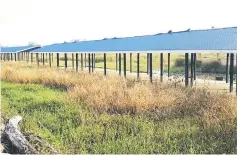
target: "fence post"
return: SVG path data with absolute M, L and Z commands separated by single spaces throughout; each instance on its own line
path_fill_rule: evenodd
M 189 72 L 189 68 L 188 65 L 189 67 L 188 61 L 189 63 L 189 53 L 185 53 L 185 86 L 187 87 L 189 83 L 188 76 Z

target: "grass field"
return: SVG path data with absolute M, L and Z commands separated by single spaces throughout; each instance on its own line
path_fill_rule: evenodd
M 135 82 L 118 77 L 106 77 L 95 74 L 90 75 L 85 72 L 75 72 L 39 67 L 24 63 L 4 62 L 1 67 L 1 110 L 4 121 L 11 117 L 19 114 L 24 118 L 20 125 L 20 129 L 24 134 L 33 133 L 49 143 L 57 149 L 59 153 L 237 153 L 237 127 L 236 123 L 237 119 L 237 110 L 236 99 L 227 94 L 212 92 L 205 88 L 196 89 L 184 88 L 181 86 L 174 87 L 172 83 L 163 84 L 157 83 L 152 84 Z M 46 147 L 39 147 L 40 153 L 51 153 Z

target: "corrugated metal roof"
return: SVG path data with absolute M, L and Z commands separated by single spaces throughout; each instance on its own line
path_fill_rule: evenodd
M 237 50 L 237 27 L 233 27 L 231 28 L 214 29 L 204 30 L 196 30 L 177 32 L 170 32 L 165 34 L 161 34 L 142 36 L 131 37 L 121 38 L 116 38 L 99 40 L 85 41 L 69 43 L 65 43 L 49 45 L 33 51 L 36 52 L 100 52 L 109 51 L 113 52 L 118 51 L 145 51 L 180 50 Z
M 30 46 L 17 46 L 15 47 L 1 47 L 0 50 L 1 53 L 14 53 L 23 51 L 26 52 L 36 49 L 41 48 L 37 46 L 38 47 Z

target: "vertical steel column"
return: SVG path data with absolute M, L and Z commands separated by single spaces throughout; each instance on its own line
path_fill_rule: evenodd
M 43 66 L 45 64 L 44 53 L 43 54 Z
M 59 67 L 59 53 L 56 53 L 57 66 L 58 69 Z
M 18 54 L 14 53 L 14 58 L 16 62 L 17 60 L 17 55 Z
M 36 61 L 38 67 L 39 65 L 39 55 L 40 54 L 36 53 Z
M 27 64 L 29 61 L 28 56 L 28 52 L 24 54 L 26 54 L 25 57 L 26 55 L 26 60 Z
M 233 90 L 233 82 L 234 68 L 234 53 L 230 53 L 230 92 L 234 91 Z
M 193 76 L 194 70 L 193 72 L 194 65 L 193 67 L 194 59 L 194 55 L 195 54 L 191 53 L 191 67 L 190 65 L 191 71 L 191 79 L 190 84 L 192 88 L 193 84 Z
M 152 53 L 150 53 L 149 56 L 149 70 L 150 82 L 152 82 L 152 72 L 153 74 L 152 69 Z
M 86 52 L 85 55 L 85 69 L 87 65 L 86 64 Z
M 91 62 L 92 66 L 91 69 L 92 67 L 92 72 L 94 72 L 94 54 L 93 53 L 91 54 L 92 58 L 92 64 Z
M 121 53 L 119 53 L 119 75 L 121 75 Z
M 88 63 L 89 67 L 88 65 L 89 69 L 89 73 L 91 73 L 91 64 L 90 57 L 90 53 L 88 53 Z
M 65 62 L 65 70 L 67 67 L 67 53 L 64 54 Z
M 188 68 L 189 64 L 189 53 L 185 53 L 185 86 L 187 87 L 189 83 L 188 74 L 189 76 L 189 66 Z
M 116 72 L 118 69 L 118 53 L 116 53 Z
M 130 53 L 130 73 L 132 73 L 132 53 Z
M 194 80 L 196 80 L 196 53 L 194 53 L 194 59 L 193 57 L 194 61 L 194 67 L 193 72 L 194 70 L 194 74 L 193 77 L 194 75 Z
M 228 83 L 229 79 L 229 53 L 227 53 L 226 62 L 226 83 Z
M 149 63 L 150 59 L 149 61 L 150 57 L 149 59 L 149 53 L 147 53 L 147 74 L 149 74 Z
M 95 52 L 94 55 L 94 71 L 95 69 L 95 62 L 96 64 L 95 56 Z
M 48 62 L 47 59 L 48 56 L 46 52 L 46 58 L 45 62 L 47 63 Z
M 124 60 L 124 76 L 126 79 L 126 53 L 123 54 Z
M 104 53 L 104 75 L 106 76 L 107 75 L 106 68 L 106 53 Z
M 74 54 L 72 54 L 72 70 L 74 70 Z
M 78 71 L 78 53 L 76 53 L 76 71 Z
M 236 54 L 236 97 L 237 95 L 237 52 Z
M 163 82 L 163 53 L 160 53 L 160 82 Z
M 168 77 L 170 77 L 170 53 L 168 53 Z
M 49 64 L 51 68 L 51 53 L 49 53 Z
M 11 61 L 13 61 L 13 54 L 11 52 Z
M 137 79 L 139 79 L 140 69 L 140 53 L 137 53 Z
M 83 53 L 81 53 L 81 72 L 83 69 Z

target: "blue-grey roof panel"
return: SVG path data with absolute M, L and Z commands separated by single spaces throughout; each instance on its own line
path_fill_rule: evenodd
M 132 37 L 107 39 L 101 40 L 85 41 L 70 43 L 65 43 L 49 45 L 33 51 L 36 52 L 92 52 L 115 51 L 147 51 L 170 50 L 237 50 L 237 26 L 232 28 L 215 29 L 205 30 L 197 30 L 189 31 L 177 32 L 162 34 Z
M 0 52 L 3 53 L 14 53 L 22 51 L 26 52 L 36 49 L 40 48 L 39 47 L 27 46 L 18 46 L 16 47 L 1 47 Z

